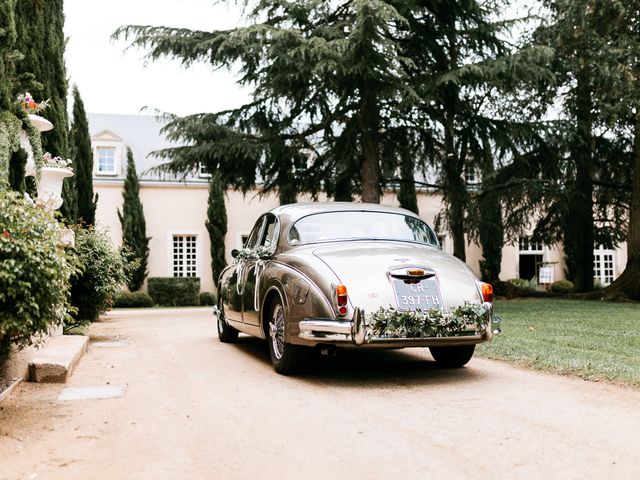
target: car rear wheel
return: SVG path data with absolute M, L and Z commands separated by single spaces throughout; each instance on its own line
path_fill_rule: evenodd
M 465 345 L 463 346 L 433 347 L 429 347 L 431 354 L 439 366 L 447 368 L 456 368 L 461 367 L 468 363 L 474 354 L 475 345 Z
M 308 349 L 304 347 L 290 344 L 285 341 L 285 323 L 286 325 L 285 312 L 281 300 L 277 299 L 272 303 L 271 312 L 269 318 L 269 331 L 268 342 L 270 355 L 273 366 L 277 373 L 285 375 L 289 375 L 299 372 L 304 365 L 308 353 Z
M 238 337 L 239 331 L 229 325 L 226 321 L 222 304 L 221 300 L 218 304 L 217 325 L 219 340 L 224 343 L 232 343 L 236 342 Z

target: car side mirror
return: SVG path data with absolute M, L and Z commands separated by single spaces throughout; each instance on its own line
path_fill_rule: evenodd
M 231 254 L 231 256 L 235 259 L 237 259 L 238 258 L 240 254 L 240 250 L 236 249 L 232 249 Z

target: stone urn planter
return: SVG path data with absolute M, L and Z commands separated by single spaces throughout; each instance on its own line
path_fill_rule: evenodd
M 67 168 L 47 167 L 43 167 L 40 171 L 40 179 L 37 186 L 38 196 L 38 201 L 42 203 L 52 210 L 57 210 L 62 205 L 63 201 L 61 194 L 64 179 L 73 176 L 72 170 Z
M 38 115 L 32 114 L 27 114 L 31 122 L 41 133 L 52 130 L 54 127 L 52 123 L 48 120 Z
M 37 170 L 33 154 L 33 150 L 27 135 L 25 131 L 20 131 L 20 145 L 28 154 L 25 170 L 25 176 L 36 176 Z M 54 127 L 52 123 L 46 119 L 38 115 L 32 114 L 28 114 L 29 119 L 34 127 L 41 133 L 52 130 Z

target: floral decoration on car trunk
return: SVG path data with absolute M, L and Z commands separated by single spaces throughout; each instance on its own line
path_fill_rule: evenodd
M 407 311 L 400 311 L 392 307 L 383 308 L 366 315 L 366 324 L 373 336 L 368 336 L 369 340 L 373 338 L 417 338 L 446 337 L 459 334 L 472 326 L 482 333 L 487 327 L 487 315 L 490 309 L 484 305 L 466 303 L 453 309 L 438 309 Z

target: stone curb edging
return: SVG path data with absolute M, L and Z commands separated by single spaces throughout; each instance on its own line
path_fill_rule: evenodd
M 0 394 L 0 404 L 4 401 L 9 398 L 9 397 L 15 389 L 23 380 L 22 378 L 18 378 L 7 388 L 1 393 Z
M 29 363 L 29 381 L 37 383 L 66 383 L 73 370 L 87 349 L 89 341 L 89 337 L 85 336 L 60 336 L 52 339 L 48 342 L 44 349 L 38 352 L 38 355 L 33 357 Z

